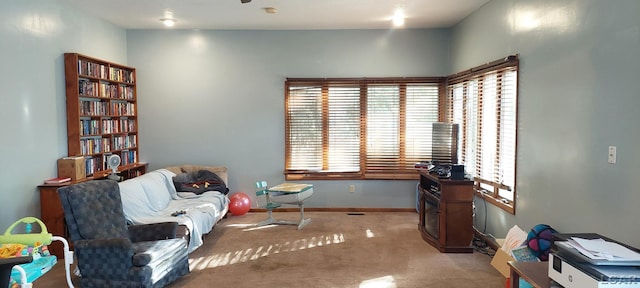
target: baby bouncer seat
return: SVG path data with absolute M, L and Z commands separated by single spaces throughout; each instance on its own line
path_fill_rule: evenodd
M 70 275 L 70 266 L 73 262 L 73 255 L 69 248 L 68 242 L 64 238 L 50 234 L 40 219 L 33 217 L 25 217 L 12 224 L 0 238 L 0 285 L 15 287 L 28 288 L 32 287 L 32 282 L 50 270 L 56 264 L 57 260 L 56 256 L 49 254 L 47 247 L 53 241 L 59 241 L 63 242 L 64 248 L 64 257 L 67 283 L 69 287 L 73 287 Z M 38 224 L 39 228 L 34 233 L 33 224 Z M 25 233 L 13 233 L 19 229 L 23 229 Z

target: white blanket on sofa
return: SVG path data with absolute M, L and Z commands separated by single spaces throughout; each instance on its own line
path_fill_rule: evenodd
M 217 191 L 208 191 L 199 195 L 189 192 L 177 192 L 171 178 L 177 175 L 165 169 L 159 169 L 119 183 L 125 217 L 131 224 L 144 224 L 162 222 L 177 222 L 187 227 L 190 232 L 189 254 L 203 244 L 202 235 L 210 232 L 218 221 L 225 215 L 228 209 L 229 200 L 227 196 Z M 179 216 L 170 216 L 177 211 L 186 211 L 186 214 Z

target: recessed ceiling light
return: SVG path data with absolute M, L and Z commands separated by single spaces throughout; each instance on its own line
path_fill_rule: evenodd
M 265 7 L 264 9 L 266 13 L 270 14 L 274 14 L 277 13 L 277 9 L 273 7 Z
M 403 9 L 398 8 L 395 12 L 392 20 L 395 27 L 399 27 L 404 25 L 405 21 L 405 16 L 402 10 Z
M 171 18 L 163 18 L 161 19 L 160 19 L 166 27 L 173 27 L 175 24 L 176 20 Z
M 175 24 L 176 20 L 173 15 L 173 11 L 169 10 L 171 9 L 166 9 L 164 12 L 164 17 L 160 19 L 166 27 L 173 27 Z

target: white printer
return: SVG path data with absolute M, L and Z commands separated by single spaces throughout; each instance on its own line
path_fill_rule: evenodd
M 640 253 L 640 250 L 593 233 L 584 233 L 582 234 L 558 234 L 554 235 L 553 243 L 549 259 L 548 274 L 549 278 L 566 288 L 616 288 L 620 287 L 629 288 L 640 288 L 640 260 L 628 259 L 621 260 L 617 259 L 593 259 L 586 256 L 567 241 L 572 237 L 577 237 L 585 239 L 600 239 L 619 244 L 635 252 Z

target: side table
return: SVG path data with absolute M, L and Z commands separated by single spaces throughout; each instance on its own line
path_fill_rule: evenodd
M 519 281 L 521 277 L 536 288 L 548 288 L 552 287 L 550 278 L 548 276 L 548 261 L 538 262 L 529 262 L 513 261 L 509 261 L 508 264 L 510 268 L 510 274 L 511 288 L 519 288 Z
M 61 202 L 57 193 L 58 188 L 69 185 L 75 182 L 64 182 L 66 183 L 52 184 L 47 184 L 39 185 L 38 187 L 40 194 L 40 211 L 41 213 L 40 218 L 46 226 L 49 233 L 56 236 L 60 236 L 68 240 L 69 238 Z M 51 254 L 57 256 L 59 260 L 64 258 L 64 251 L 62 242 L 54 241 L 48 247 Z M 69 239 L 70 250 L 74 246 Z

